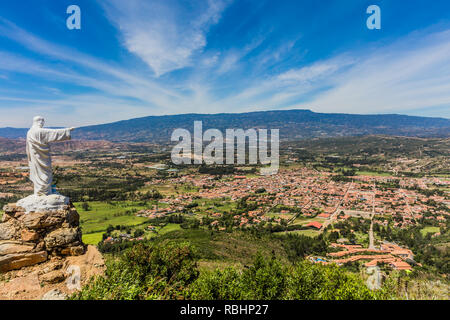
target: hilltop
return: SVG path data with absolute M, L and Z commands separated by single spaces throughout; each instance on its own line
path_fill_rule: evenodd
M 321 137 L 330 137 L 351 136 L 379 134 L 405 136 L 428 137 L 450 137 L 450 120 L 442 118 L 419 117 L 393 114 L 379 115 L 364 115 L 324 113 L 316 113 L 309 110 L 300 110 L 266 111 L 243 113 L 200 114 L 187 114 L 143 117 L 111 123 L 78 128 L 74 134 L 74 139 L 93 140 L 104 140 L 118 142 L 138 142 L 169 143 L 172 131 L 177 128 L 182 128 L 193 131 L 193 121 L 203 121 L 203 130 L 210 128 L 216 128 L 222 131 L 229 128 L 241 128 L 245 129 L 254 128 L 280 129 L 280 138 L 284 140 L 294 140 Z M 7 128 L 0 128 L 0 137 L 13 138 L 24 138 L 27 129 Z

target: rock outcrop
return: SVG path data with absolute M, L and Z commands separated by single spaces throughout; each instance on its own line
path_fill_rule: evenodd
M 43 196 L 33 206 L 29 203 L 31 198 L 27 197 L 16 204 L 8 204 L 2 209 L 5 211 L 0 224 L 0 273 L 18 269 L 44 262 L 56 256 L 76 256 L 84 254 L 86 248 L 81 239 L 81 231 L 79 225 L 79 215 L 74 206 L 64 197 L 59 195 Z M 20 206 L 19 203 L 27 203 L 26 208 Z M 31 207 L 34 211 L 29 211 Z
M 34 196 L 27 197 L 16 204 L 8 204 L 3 208 L 5 212 L 2 217 L 0 225 L 0 300 L 28 300 L 32 299 L 57 300 L 64 299 L 80 289 L 91 277 L 103 274 L 105 267 L 103 257 L 96 247 L 83 245 L 79 223 L 79 215 L 74 207 L 67 198 L 59 195 L 38 197 L 36 204 L 31 201 Z M 25 208 L 19 205 L 19 203 L 24 204 Z
M 62 300 L 66 298 L 82 288 L 91 278 L 103 274 L 105 270 L 105 266 L 103 258 L 100 252 L 93 246 L 87 246 L 85 253 L 79 256 L 54 256 L 48 257 L 47 261 L 31 266 L 23 267 L 19 270 L 12 270 L 8 272 L 0 274 L 0 300 Z

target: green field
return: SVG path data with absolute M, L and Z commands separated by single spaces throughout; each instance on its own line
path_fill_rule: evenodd
M 137 217 L 135 213 L 143 209 L 147 209 L 152 207 L 153 202 L 149 202 L 146 206 L 142 203 L 129 201 L 120 201 L 111 203 L 101 202 L 89 202 L 89 210 L 83 210 L 83 203 L 73 203 L 80 215 L 80 224 L 82 228 L 83 238 L 83 243 L 96 245 L 102 240 L 102 236 L 110 225 L 114 227 L 119 225 L 144 230 L 149 222 L 149 218 L 141 217 Z M 222 200 L 200 199 L 195 201 L 200 205 L 192 209 L 198 217 L 210 212 L 227 212 L 234 206 L 228 202 L 223 203 Z M 147 239 L 158 237 L 181 229 L 179 224 L 170 223 L 161 228 L 157 227 L 155 232 L 146 231 L 144 237 Z M 165 207 L 168 205 L 161 202 L 160 207 Z
M 303 230 L 287 231 L 282 233 L 289 234 L 294 234 L 306 236 L 311 237 L 317 237 L 320 233 L 320 231 L 312 229 L 306 229 L 308 230 Z
M 80 215 L 80 224 L 82 228 L 83 236 L 82 235 L 83 242 L 87 244 L 96 245 L 102 240 L 102 236 L 110 225 L 114 226 L 121 225 L 121 226 L 134 227 L 134 229 L 145 229 L 148 218 L 135 216 L 134 212 L 147 208 L 149 206 L 138 205 L 138 203 L 129 201 L 114 202 L 110 204 L 102 202 L 89 202 L 90 209 L 87 211 L 82 208 L 82 203 L 76 203 L 74 204 Z M 179 224 L 174 224 L 170 223 L 161 228 L 156 228 L 157 233 L 148 232 L 143 236 L 148 239 L 174 231 L 181 229 Z M 163 207 L 164 203 L 159 206 Z
M 357 171 L 356 173 L 357 175 L 368 176 L 390 176 L 394 174 L 386 172 L 378 173 L 380 172 L 364 171 Z
M 82 237 L 82 241 L 86 244 L 92 245 L 96 245 L 102 240 L 102 236 L 104 232 L 96 232 L 98 233 L 83 234 Z
M 158 230 L 158 233 L 159 235 L 163 235 L 169 233 L 173 231 L 181 230 L 181 228 L 179 224 L 176 224 L 170 223 L 168 224 L 162 228 Z
M 294 220 L 293 224 L 298 224 L 305 225 L 311 222 L 318 222 L 322 224 L 326 221 L 326 219 L 318 217 L 313 218 L 309 217 L 302 216 L 298 217 Z
M 440 228 L 438 227 L 429 226 L 427 227 L 426 227 L 420 230 L 423 236 L 425 236 L 429 233 L 435 234 L 436 233 L 440 231 Z
M 147 208 L 148 207 L 129 201 L 122 201 L 120 202 L 115 202 L 110 204 L 102 202 L 89 202 L 90 210 L 87 211 L 82 208 L 82 203 L 74 203 L 75 206 L 80 215 L 80 223 L 84 237 L 98 239 L 98 235 L 87 236 L 90 234 L 96 234 L 100 233 L 100 239 L 102 233 L 106 231 L 107 227 L 110 225 L 114 226 L 118 225 L 127 226 L 134 226 L 139 225 L 148 221 L 148 218 L 135 216 L 134 212 Z

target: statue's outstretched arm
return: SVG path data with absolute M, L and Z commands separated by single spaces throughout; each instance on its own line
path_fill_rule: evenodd
M 70 127 L 65 129 L 42 129 L 41 132 L 41 138 L 46 142 L 66 141 L 71 139 L 70 132 L 72 131 Z

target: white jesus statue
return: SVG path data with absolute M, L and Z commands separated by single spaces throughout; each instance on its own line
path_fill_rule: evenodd
M 75 128 L 57 129 L 51 129 L 43 128 L 45 122 L 43 117 L 37 115 L 33 120 L 33 125 L 29 130 L 27 134 L 26 147 L 30 171 L 30 179 L 34 185 L 34 196 L 47 196 L 52 194 L 52 182 L 53 178 L 49 143 L 52 142 L 70 140 L 71 138 L 71 132 Z

